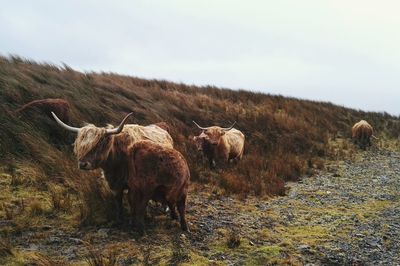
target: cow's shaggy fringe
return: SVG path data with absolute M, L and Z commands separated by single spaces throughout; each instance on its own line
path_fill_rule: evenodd
M 74 152 L 77 156 L 77 158 L 81 158 L 84 156 L 96 146 L 105 135 L 106 133 L 106 128 L 103 128 L 97 127 L 91 124 L 89 124 L 81 129 L 75 141 L 74 148 Z
M 172 147 L 173 140 L 165 130 L 165 134 L 160 133 L 160 129 L 158 126 L 152 125 L 144 127 L 144 126 L 133 124 L 126 124 L 120 134 L 119 139 L 125 139 L 129 137 L 130 141 L 121 141 L 128 145 L 124 148 L 127 149 L 135 142 L 140 140 L 147 139 L 157 143 L 163 143 L 168 147 Z M 77 158 L 81 158 L 93 149 L 93 147 L 97 146 L 102 139 L 106 136 L 106 130 L 112 128 L 112 124 L 104 128 L 102 127 L 97 127 L 91 124 L 82 127 L 75 141 L 74 148 L 74 152 L 77 156 Z M 108 151 L 111 147 L 113 143 L 110 142 Z

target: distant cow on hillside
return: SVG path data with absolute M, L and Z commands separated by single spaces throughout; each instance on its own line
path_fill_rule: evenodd
M 52 112 L 54 118 L 60 126 L 68 130 L 77 133 L 77 137 L 74 144 L 74 152 L 78 160 L 78 167 L 83 170 L 91 170 L 100 168 L 104 171 L 104 175 L 109 185 L 110 189 L 114 192 L 115 198 L 117 217 L 117 221 L 121 222 L 123 218 L 122 208 L 123 190 L 128 188 L 128 177 L 129 172 L 128 165 L 128 155 L 132 146 L 137 142 L 143 140 L 148 140 L 156 143 L 164 147 L 173 149 L 173 140 L 167 131 L 155 125 L 143 126 L 132 124 L 125 125 L 125 122 L 132 113 L 128 114 L 122 121 L 118 127 L 114 128 L 97 127 L 91 124 L 85 126 L 81 128 L 71 127 L 63 122 Z
M 22 113 L 28 110 L 32 110 L 34 109 L 39 110 L 44 113 L 52 119 L 51 112 L 54 112 L 59 118 L 68 123 L 70 120 L 70 105 L 67 100 L 57 98 L 53 99 L 49 98 L 50 99 L 45 99 L 35 100 L 28 103 L 24 105 L 15 112 L 18 113 Z
M 371 143 L 370 141 L 371 137 L 376 137 L 374 136 L 373 135 L 373 128 L 367 121 L 363 120 L 359 121 L 360 122 L 355 123 L 353 127 L 352 128 L 352 138 L 354 143 L 359 145 L 360 149 L 365 149 L 367 145 L 371 147 Z
M 193 122 L 202 132 L 198 137 L 194 137 L 194 141 L 198 149 L 202 151 L 205 156 L 209 160 L 210 168 L 216 167 L 216 162 L 227 162 L 230 160 L 241 160 L 244 151 L 244 147 L 245 137 L 243 133 L 237 129 L 233 128 L 236 122 L 229 128 L 223 128 L 218 126 L 202 127 L 198 125 L 194 120 Z

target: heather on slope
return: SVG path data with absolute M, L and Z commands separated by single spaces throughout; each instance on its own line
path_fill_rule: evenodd
M 193 180 L 202 183 L 211 183 L 229 192 L 263 194 L 284 194 L 284 181 L 297 179 L 312 167 L 321 167 L 321 161 L 330 151 L 329 140 L 340 136 L 346 138 L 350 137 L 350 126 L 360 119 L 366 119 L 374 126 L 378 135 L 382 138 L 397 138 L 399 133 L 399 120 L 387 114 L 364 112 L 345 108 L 328 103 L 316 102 L 243 91 L 236 91 L 211 87 L 197 87 L 157 80 L 148 80 L 109 73 L 83 73 L 75 71 L 67 66 L 57 66 L 29 61 L 16 57 L 0 57 L 0 95 L 1 109 L 0 120 L 1 126 L 0 159 L 6 164 L 28 161 L 34 164 L 38 171 L 50 175 L 59 174 L 68 179 L 68 174 L 79 175 L 69 146 L 75 137 L 59 128 L 49 117 L 37 110 L 28 110 L 21 115 L 13 112 L 29 101 L 46 98 L 63 98 L 71 103 L 72 115 L 71 123 L 77 127 L 88 121 L 102 127 L 108 123 L 117 124 L 127 112 L 135 112 L 130 123 L 147 124 L 164 121 L 170 125 L 176 148 L 184 154 L 188 160 L 191 168 Z M 198 134 L 199 130 L 192 124 L 192 119 L 205 126 L 214 125 L 227 126 L 234 121 L 238 122 L 236 127 L 246 135 L 245 157 L 239 164 L 226 167 L 213 172 L 208 170 L 207 165 L 196 151 L 190 137 Z
M 235 197 L 235 203 L 248 196 L 258 207 L 264 201 L 263 196 L 282 195 L 286 193 L 285 182 L 298 180 L 302 176 L 312 175 L 325 167 L 327 160 L 354 159 L 358 151 L 350 141 L 350 128 L 356 122 L 363 118 L 373 125 L 379 140 L 374 140 L 373 146 L 383 150 L 390 147 L 399 150 L 397 141 L 400 133 L 400 119 L 384 113 L 373 113 L 350 109 L 327 103 L 303 100 L 259 93 L 207 87 L 198 87 L 157 80 L 148 80 L 109 73 L 80 73 L 68 67 L 34 62 L 16 57 L 0 57 L 0 224 L 0 262 L 4 257 L 13 261 L 48 260 L 48 264 L 57 264 L 71 257 L 52 254 L 62 249 L 71 250 L 68 245 L 78 246 L 73 259 L 83 260 L 85 250 L 95 257 L 89 244 L 82 249 L 80 239 L 91 242 L 93 229 L 99 226 L 111 227 L 114 215 L 110 191 L 99 171 L 80 171 L 71 147 L 76 136 L 59 127 L 48 114 L 37 108 L 28 108 L 20 112 L 15 112 L 30 101 L 49 98 L 60 98 L 69 102 L 71 111 L 69 124 L 81 127 L 86 121 L 98 126 L 117 125 L 128 112 L 135 113 L 129 122 L 146 125 L 163 121 L 169 124 L 176 148 L 186 157 L 190 168 L 192 183 L 190 187 L 188 219 L 193 231 L 190 241 L 195 242 L 190 251 L 178 248 L 178 253 L 170 253 L 170 244 L 182 246 L 178 237 L 173 241 L 168 240 L 170 236 L 179 235 L 177 228 L 158 211 L 149 224 L 150 237 L 156 235 L 166 240 L 171 261 L 197 257 L 201 259 L 203 241 L 196 238 L 201 234 L 202 219 L 208 219 L 219 198 Z M 242 160 L 236 164 L 220 166 L 215 170 L 210 170 L 207 163 L 192 142 L 192 137 L 200 133 L 193 120 L 204 126 L 217 125 L 225 127 L 236 121 L 235 127 L 246 135 L 245 152 Z M 226 214 L 232 214 L 236 217 L 249 217 L 251 212 L 239 203 L 241 216 L 229 200 Z M 150 244 L 145 238 L 138 246 L 127 240 L 123 243 L 144 256 L 140 261 L 149 259 L 142 247 Z M 49 244 L 57 249 L 45 251 L 47 258 L 40 253 L 32 253 L 32 241 L 42 247 Z M 118 229 L 119 240 L 132 238 L 122 230 Z M 268 254 L 278 252 L 280 248 L 265 249 Z M 211 217 L 213 221 L 227 222 L 227 217 L 221 220 Z M 224 230 L 217 234 L 227 235 Z M 31 241 L 26 241 L 27 235 Z

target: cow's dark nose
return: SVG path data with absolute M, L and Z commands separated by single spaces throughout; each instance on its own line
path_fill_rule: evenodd
M 89 165 L 88 164 L 87 162 L 79 162 L 79 168 L 82 169 L 87 169 L 85 168 Z

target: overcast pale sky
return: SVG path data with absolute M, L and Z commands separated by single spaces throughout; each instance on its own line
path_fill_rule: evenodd
M 58 64 L 65 63 L 77 70 L 114 72 L 147 78 L 154 78 L 199 85 L 211 85 L 230 88 L 251 90 L 317 100 L 330 101 L 334 103 L 368 111 L 386 111 L 395 115 L 400 115 L 400 4 L 399 0 L 334 0 L 290 0 L 250 0 L 246 1 L 232 0 L 169 0 L 117 1 L 76 0 L 64 1 L 23 0 L 3 2 L 0 11 L 0 53 L 4 55 L 14 54 L 43 62 Z

